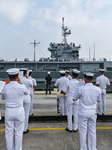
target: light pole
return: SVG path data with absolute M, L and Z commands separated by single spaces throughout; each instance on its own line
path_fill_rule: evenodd
M 36 51 L 35 53 L 36 47 L 36 45 L 41 43 L 39 41 L 37 44 L 35 39 L 33 43 L 29 43 L 34 45 L 34 61 L 35 63 L 35 59 L 36 53 L 35 55 Z

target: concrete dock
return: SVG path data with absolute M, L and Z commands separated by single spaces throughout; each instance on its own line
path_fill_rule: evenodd
M 63 122 L 33 122 L 29 123 L 29 126 L 30 132 L 24 135 L 23 138 L 23 150 L 79 150 L 80 146 L 79 139 L 79 132 L 73 132 L 71 133 L 66 131 L 65 129 L 67 126 L 67 122 L 65 121 Z M 60 115 L 58 114 L 57 113 L 57 103 L 56 92 L 52 92 L 52 95 L 47 95 L 46 97 L 45 92 L 36 92 L 34 96 L 34 115 L 55 115 L 53 114 Z M 97 122 L 97 150 L 112 150 L 112 139 L 111 141 L 112 135 L 112 122 Z M 5 143 L 5 127 L 4 123 L 0 123 L 0 150 L 6 150 Z M 105 114 L 112 114 L 112 96 L 111 94 L 107 94 L 107 113 Z M 2 115 L 4 115 L 4 101 L 2 101 L 2 106 L 1 104 L 2 110 Z

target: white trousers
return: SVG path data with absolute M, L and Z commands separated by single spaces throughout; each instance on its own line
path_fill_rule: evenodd
M 26 131 L 28 127 L 29 115 L 30 107 L 30 103 L 24 103 L 23 101 L 23 105 L 25 113 L 24 126 L 24 131 Z
M 98 114 L 102 114 L 101 113 L 105 114 L 106 110 L 106 90 L 105 89 L 101 89 L 101 100 L 102 101 L 98 102 Z M 102 106 L 101 107 L 101 105 L 102 105 Z
M 1 116 L 1 109 L 0 112 L 0 121 L 2 119 Z
M 59 100 L 59 104 L 61 115 L 65 115 L 65 95 L 64 97 L 60 97 Z
M 29 115 L 32 115 L 33 113 L 33 93 L 31 96 L 30 106 L 30 110 Z
M 5 132 L 6 144 L 6 149 L 9 150 L 22 150 L 22 141 L 23 137 L 24 121 L 24 108 L 22 107 L 18 107 L 20 108 L 6 108 L 5 115 L 5 130 L 6 128 Z M 15 140 L 15 144 L 14 143 Z M 14 138 L 15 136 L 15 139 Z
M 78 126 L 78 112 L 79 104 L 77 102 L 73 102 L 73 99 L 71 98 L 72 101 L 69 101 L 67 106 L 68 106 L 67 116 L 68 124 L 68 129 L 71 130 L 72 130 L 72 114 L 73 116 L 73 122 L 74 120 L 73 129 L 76 130 L 77 130 Z M 70 99 L 69 97 L 68 101 Z
M 68 112 L 68 107 L 67 96 L 65 96 L 64 100 L 65 98 L 64 102 L 65 100 L 64 104 L 64 108 L 65 114 L 66 116 Z
M 85 116 L 87 115 L 82 115 L 80 116 L 79 117 L 79 127 L 80 141 L 80 150 L 87 150 L 86 139 L 86 134 L 88 134 L 88 146 L 89 150 L 97 150 L 96 147 L 96 115 L 91 115 Z

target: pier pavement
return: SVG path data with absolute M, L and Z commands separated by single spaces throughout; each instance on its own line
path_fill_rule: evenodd
M 76 132 L 72 132 L 72 133 L 66 131 L 65 129 L 67 126 L 67 122 L 65 121 L 63 122 L 33 122 L 29 123 L 29 126 L 30 132 L 28 133 L 23 136 L 23 150 L 79 150 L 80 146 L 79 145 L 79 131 L 75 133 Z M 47 95 L 46 97 L 45 92 L 36 92 L 34 96 L 34 115 L 50 115 L 57 114 L 57 103 L 56 92 L 52 92 L 52 95 Z M 99 150 L 112 150 L 112 139 L 111 141 L 112 135 L 112 122 L 97 122 L 97 148 Z M 1 123 L 0 124 L 0 150 L 6 150 L 5 145 L 5 126 L 3 122 Z M 112 114 L 112 96 L 111 94 L 107 94 L 107 114 Z M 2 101 L 2 115 L 4 115 L 4 101 Z

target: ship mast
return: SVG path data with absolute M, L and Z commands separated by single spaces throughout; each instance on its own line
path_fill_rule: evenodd
M 37 44 L 35 39 L 33 43 L 29 43 L 32 44 L 33 44 L 34 48 L 34 63 L 36 59 L 35 58 L 36 54 L 35 53 L 36 49 L 36 45 L 41 43 L 39 41 Z
M 64 17 L 62 17 L 62 38 L 63 38 L 62 42 L 63 44 L 67 44 L 67 42 L 66 35 L 67 37 L 70 33 L 71 35 L 71 30 L 68 29 L 68 27 L 64 26 Z

